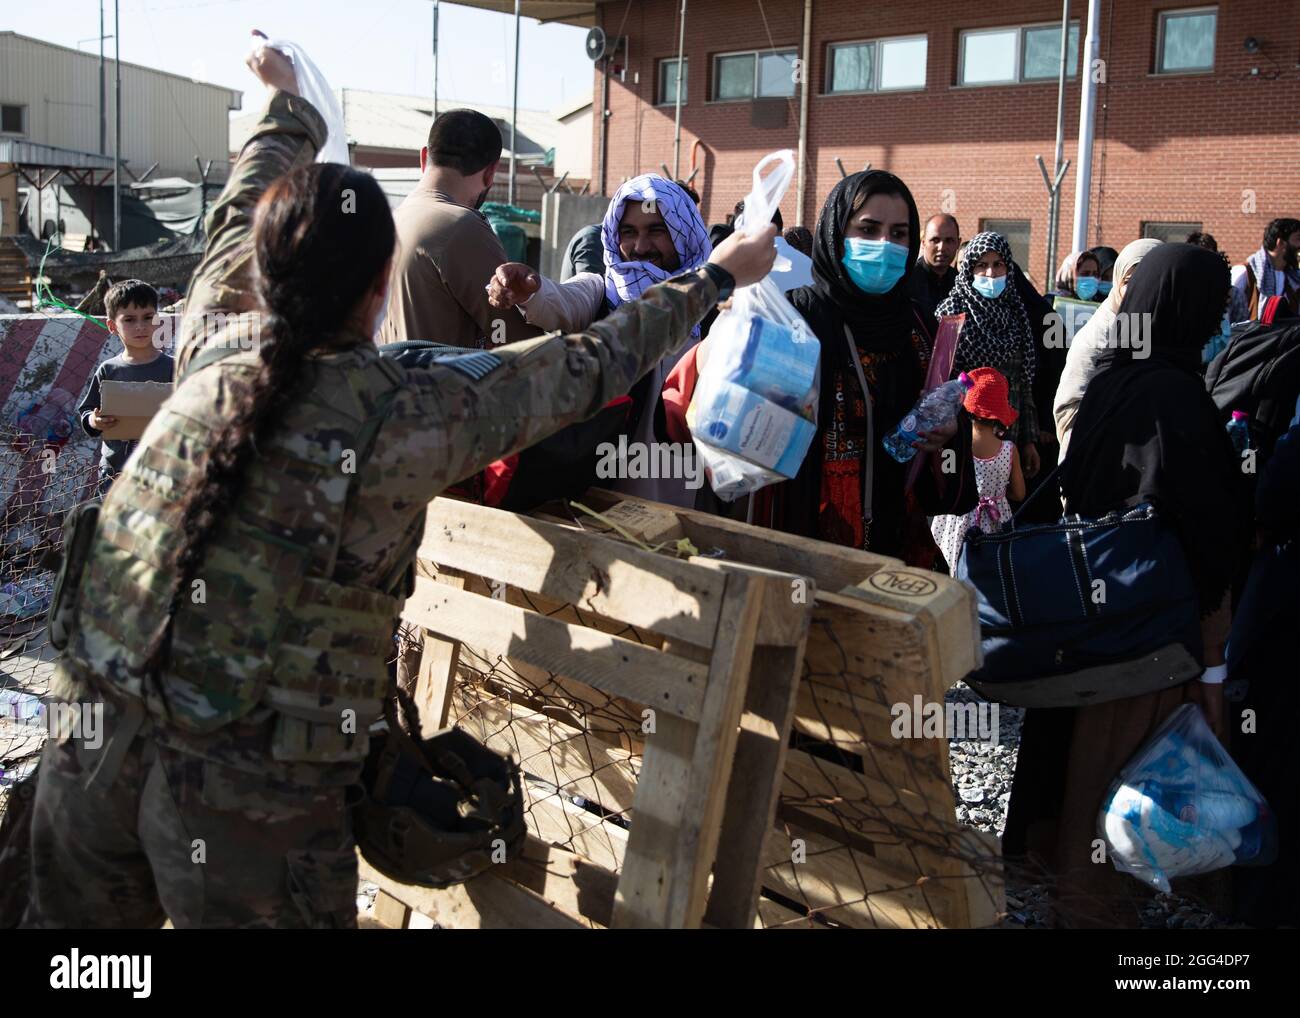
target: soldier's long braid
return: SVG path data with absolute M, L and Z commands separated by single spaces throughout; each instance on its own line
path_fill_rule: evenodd
M 267 189 L 255 211 L 253 234 L 257 288 L 263 310 L 259 345 L 260 371 L 236 402 L 232 413 L 214 434 L 201 466 L 179 498 L 179 545 L 173 550 L 169 618 L 150 643 L 142 670 L 154 676 L 166 666 L 170 652 L 173 618 L 202 564 L 209 536 L 234 510 L 258 445 L 276 429 L 284 410 L 312 378 L 302 358 L 314 348 L 332 343 L 354 316 L 364 297 L 375 285 L 394 249 L 395 231 L 385 195 L 371 175 L 337 164 L 315 164 L 290 172 Z

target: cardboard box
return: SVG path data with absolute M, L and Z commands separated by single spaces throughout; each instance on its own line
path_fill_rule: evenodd
M 116 426 L 101 432 L 104 439 L 125 440 L 138 439 L 143 433 L 147 424 L 164 402 L 172 394 L 174 386 L 170 383 L 149 381 L 130 382 L 106 380 L 101 382 L 100 414 L 104 416 L 113 416 L 117 418 Z

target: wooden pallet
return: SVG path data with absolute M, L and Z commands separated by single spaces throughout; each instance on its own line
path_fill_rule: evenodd
M 819 920 L 855 927 L 979 927 L 991 925 L 1005 908 L 998 840 L 956 821 L 946 738 L 895 738 L 891 731 L 894 704 L 943 703 L 946 690 L 980 664 L 980 644 L 974 599 L 959 582 L 888 558 L 774 532 L 721 518 L 592 490 L 582 501 L 627 533 L 652 545 L 686 538 L 703 553 L 810 578 L 814 605 L 775 824 L 765 844 L 762 886 L 766 893 Z M 563 507 L 544 507 L 535 515 L 609 533 L 609 525 Z
M 454 722 L 498 750 L 514 753 L 524 771 L 529 841 L 523 856 L 459 887 L 439 891 L 396 884 L 362 864 L 362 875 L 381 886 L 380 913 L 401 926 L 416 912 L 448 926 L 749 927 L 759 922 L 759 872 L 774 820 L 813 598 L 802 577 L 740 563 L 666 556 L 597 534 L 448 499 L 433 502 L 419 556 L 420 576 L 402 617 L 423 635 L 398 672 L 416 678 L 416 699 L 426 733 Z M 575 804 L 574 795 L 601 809 Z

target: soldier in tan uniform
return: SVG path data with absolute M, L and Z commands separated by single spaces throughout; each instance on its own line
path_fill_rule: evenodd
M 427 503 L 448 485 L 574 421 L 590 416 L 686 339 L 691 329 L 729 288 L 760 279 L 773 264 L 772 238 L 733 238 L 704 268 L 664 282 L 581 334 L 546 337 L 403 370 L 380 357 L 369 336 L 384 303 L 395 234 L 387 203 L 373 177 L 346 167 L 312 162 L 326 132 L 318 113 L 295 93 L 292 69 L 281 55 L 263 48 L 249 63 L 273 94 L 208 220 L 208 250 L 193 279 L 177 359 L 177 391 L 154 419 L 102 507 L 75 592 L 56 692 L 103 714 L 102 741 L 59 735 L 45 745 L 33 813 L 31 891 L 23 925 L 51 927 L 174 926 L 283 927 L 355 925 L 356 862 L 347 809 L 389 681 L 386 665 Z

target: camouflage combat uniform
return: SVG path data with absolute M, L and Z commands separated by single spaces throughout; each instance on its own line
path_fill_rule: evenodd
M 197 575 L 206 590 L 186 598 L 176 614 L 170 664 L 162 675 L 145 678 L 139 666 L 151 635 L 165 619 L 167 551 L 177 540 L 176 498 L 213 429 L 257 368 L 256 351 L 238 351 L 211 363 L 207 351 L 256 333 L 257 317 L 249 280 L 251 216 L 258 197 L 276 177 L 311 161 L 325 134 L 320 117 L 305 100 L 275 92 L 208 222 L 209 246 L 192 284 L 177 359 L 178 389 L 146 430 L 138 451 L 106 498 L 81 585 L 76 628 L 55 681 L 62 698 L 104 704 L 105 739 L 93 750 L 85 739 L 51 738 L 44 751 L 33 819 L 32 892 L 23 925 L 55 927 L 157 926 L 167 915 L 176 926 L 354 926 L 356 863 L 347 809 L 388 680 L 391 635 L 428 502 L 449 485 L 575 421 L 591 416 L 685 338 L 716 300 L 716 285 L 701 271 L 660 284 L 581 334 L 540 338 L 404 370 L 381 358 L 368 336 L 348 335 L 309 357 L 306 394 L 284 409 L 274 437 L 259 448 L 234 510 L 215 530 Z M 214 330 L 208 313 L 230 316 Z

